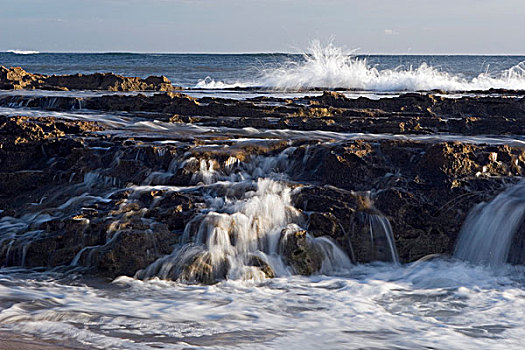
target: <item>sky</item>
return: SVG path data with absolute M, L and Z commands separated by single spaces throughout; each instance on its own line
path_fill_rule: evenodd
M 178 53 L 287 52 L 302 52 L 314 38 L 327 43 L 331 38 L 335 44 L 362 54 L 525 54 L 525 0 L 441 0 L 437 1 L 417 0 L 324 0 L 0 0 L 0 51 L 16 49 L 46 52 L 174 52 Z

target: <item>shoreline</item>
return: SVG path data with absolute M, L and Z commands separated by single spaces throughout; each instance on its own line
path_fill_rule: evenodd
M 525 147 L 522 130 L 525 114 L 524 98 L 490 97 L 464 97 L 452 100 L 429 94 L 406 93 L 397 97 L 374 100 L 366 98 L 349 99 L 336 91 L 290 99 L 265 97 L 237 100 L 207 97 L 195 98 L 181 93 L 166 92 L 149 95 L 108 95 L 85 97 L 51 97 L 7 96 L 0 99 L 0 106 L 24 106 L 18 116 L 2 117 L 0 160 L 10 165 L 0 176 L 3 182 L 0 188 L 1 217 L 45 231 L 24 254 L 23 241 L 13 240 L 14 250 L 5 244 L 0 248 L 0 254 L 10 267 L 23 261 L 29 266 L 61 266 L 76 262 L 103 276 L 133 275 L 170 251 L 172 245 L 178 242 L 184 229 L 205 205 L 201 194 L 188 192 L 185 188 L 207 184 L 206 176 L 218 179 L 262 158 L 273 159 L 284 153 L 289 163 L 282 168 L 291 187 L 303 187 L 292 198 L 293 205 L 307 218 L 309 234 L 330 236 L 357 263 L 389 258 L 373 252 L 367 237 L 366 213 L 377 210 L 390 221 L 401 262 L 411 262 L 429 254 L 451 254 L 461 227 L 469 210 L 481 201 L 491 199 L 510 183 L 516 183 L 523 176 L 525 167 Z M 83 193 L 110 198 L 106 202 L 60 213 L 49 222 L 24 222 L 22 216 L 29 211 L 45 211 Z M 107 216 L 119 221 L 119 240 L 105 243 Z M 56 117 L 22 117 L 27 108 L 58 113 Z M 63 119 L 59 113 L 75 112 L 78 119 Z M 143 236 L 152 224 L 155 228 L 150 239 Z M 144 210 L 153 224 L 141 223 Z M 100 245 L 106 248 L 88 254 L 83 252 Z M 517 251 L 512 259 L 517 262 L 525 261 Z M 98 111 L 103 116 L 95 120 L 92 114 L 88 111 Z M 373 198 L 363 199 L 361 193 L 373 192 Z M 518 234 L 516 244 L 520 244 L 525 235 Z M 27 208 L 27 201 L 40 204 Z M 364 200 L 372 203 L 364 207 L 360 203 Z M 169 164 L 182 164 L 177 170 Z M 173 206 L 181 212 L 170 213 Z
M 525 171 L 525 98 L 521 92 L 500 91 L 491 95 L 448 98 L 435 93 L 405 93 L 389 98 L 349 98 L 343 93 L 332 91 L 290 98 L 261 96 L 239 100 L 206 96 L 196 98 L 180 92 L 164 91 L 110 93 L 76 90 L 75 96 L 57 96 L 43 92 L 39 97 L 24 93 L 0 94 L 0 260 L 5 267 L 23 266 L 41 272 L 54 271 L 65 280 L 44 279 L 43 283 L 9 277 L 6 284 L 16 309 L 7 311 L 26 317 L 12 322 L 51 320 L 64 340 L 42 340 L 36 331 L 48 327 L 24 328 L 37 336 L 23 336 L 0 330 L 0 348 L 39 350 L 88 349 L 74 341 L 86 334 L 103 335 L 123 347 L 129 342 L 146 346 L 234 346 L 241 339 L 248 344 L 280 344 L 294 338 L 294 329 L 308 333 L 311 324 L 298 322 L 289 334 L 264 322 L 269 309 L 285 325 L 291 316 L 312 321 L 333 319 L 330 298 L 318 309 L 318 300 L 337 292 L 336 307 L 346 316 L 345 308 L 367 305 L 385 316 L 385 301 L 412 298 L 418 322 L 427 314 L 429 302 L 420 300 L 420 295 L 447 308 L 469 303 L 465 290 L 472 289 L 473 300 L 500 301 L 504 298 L 479 290 L 478 281 L 490 276 L 492 288 L 506 295 L 499 278 L 483 268 L 456 261 L 455 249 L 464 225 L 480 203 L 498 203 L 516 194 L 506 191 L 513 186 L 522 197 Z M 366 343 L 373 333 L 390 338 L 380 321 L 376 332 L 354 322 L 336 327 L 339 341 Z M 525 265 L 525 224 L 517 225 L 504 263 Z M 271 288 L 253 303 L 249 296 L 240 299 L 228 281 L 248 280 L 249 287 Z M 434 318 L 457 339 L 472 341 L 457 332 L 460 323 L 443 321 L 440 305 Z M 410 331 L 405 327 L 398 332 L 398 344 L 438 344 L 441 338 L 403 343 Z M 261 333 L 253 333 L 246 314 L 261 319 Z M 71 332 L 70 323 L 87 326 L 81 336 Z M 490 219 L 506 220 L 505 211 L 496 211 Z M 464 273 L 474 273 L 467 285 L 463 285 Z M 320 342 L 317 331 L 304 339 Z M 396 324 L 403 315 L 387 312 Z M 104 279 L 103 283 L 88 283 L 93 276 Z M 192 322 L 187 322 L 194 306 L 198 310 Z M 120 277 L 121 285 L 104 283 Z M 467 312 L 476 311 L 479 304 L 473 302 Z M 464 328 L 482 329 L 468 321 Z M 510 321 L 521 327 L 519 315 Z M 277 311 L 271 308 L 281 295 Z M 246 330 L 236 334 L 240 325 L 246 325 Z

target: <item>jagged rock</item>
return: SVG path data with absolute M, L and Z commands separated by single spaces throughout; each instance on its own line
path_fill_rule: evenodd
M 191 260 L 189 261 L 183 266 L 181 274 L 175 277 L 182 281 L 193 282 L 201 283 L 209 285 L 217 283 L 218 279 L 224 279 L 226 275 L 226 268 L 223 268 L 217 271 L 212 266 L 210 254 L 204 251 L 203 253 L 193 256 Z
M 248 260 L 247 265 L 247 266 L 251 266 L 259 268 L 264 274 L 267 278 L 273 278 L 275 277 L 275 273 L 269 264 L 260 257 L 255 255 L 251 255 Z
M 195 198 L 180 193 L 172 192 L 173 193 L 168 193 L 162 196 L 155 207 L 151 208 L 144 216 L 154 218 L 166 224 L 170 231 L 178 231 L 182 232 L 194 213 L 195 207 Z
M 112 276 L 119 274 L 131 275 L 171 249 L 189 223 L 196 225 L 199 212 L 205 208 L 210 194 L 238 199 L 254 185 L 239 186 L 234 189 L 223 186 L 179 191 L 167 188 L 137 190 L 141 185 L 188 186 L 207 182 L 198 174 L 203 166 L 223 176 L 233 169 L 240 169 L 257 156 L 275 156 L 289 147 L 283 161 L 274 166 L 274 171 L 283 173 L 284 181 L 292 180 L 294 206 L 304 213 L 308 232 L 299 230 L 287 234 L 281 242 L 286 262 L 298 273 L 311 274 L 320 270 L 322 255 L 312 242 L 315 237 L 328 235 L 356 262 L 387 259 L 370 237 L 370 217 L 380 212 L 391 222 L 401 262 L 413 261 L 432 253 L 450 254 L 461 226 L 470 208 L 482 200 L 488 200 L 500 191 L 502 184 L 519 180 L 525 165 L 525 148 L 519 144 L 489 145 L 460 142 L 389 140 L 385 137 L 372 140 L 342 140 L 317 142 L 306 139 L 238 141 L 235 136 L 218 134 L 196 140 L 186 135 L 174 135 L 175 144 L 166 145 L 138 135 L 132 137 L 94 133 L 102 128 L 95 123 L 43 117 L 0 117 L 0 220 L 21 219 L 24 214 L 39 212 L 50 216 L 14 233 L 0 244 L 0 260 L 8 265 L 47 266 L 67 265 L 85 247 L 101 246 L 81 254 L 78 263 L 96 273 Z M 151 95 L 88 97 L 80 100 L 68 97 L 55 100 L 20 97 L 20 102 L 41 108 L 65 109 L 81 105 L 85 108 L 116 111 L 144 111 L 135 118 L 151 118 L 239 128 L 246 126 L 349 131 L 424 132 L 437 131 L 478 133 L 492 127 L 497 134 L 522 127 L 524 102 L 518 98 L 506 99 L 465 98 L 454 100 L 428 95 L 412 94 L 386 100 L 349 99 L 339 93 L 325 93 L 321 97 L 289 100 L 279 107 L 280 99 L 265 107 L 263 99 L 244 102 L 216 99 L 197 99 L 181 94 L 168 92 Z M 209 258 L 203 255 L 187 263 L 176 275 L 210 284 L 225 277 L 227 269 L 213 267 Z M 263 260 L 248 257 L 247 265 L 271 277 L 275 274 Z M 9 79 L 32 83 L 33 79 L 21 70 L 10 72 Z M 26 245 L 24 233 L 41 230 L 37 239 Z M 95 197 L 91 203 L 67 201 L 85 195 Z M 360 191 L 368 191 L 373 206 L 358 195 Z M 149 79 L 149 84 L 165 83 L 164 79 Z M 484 105 L 472 110 L 477 114 L 466 112 L 475 104 Z M 7 97 L 2 97 L 0 104 L 9 103 Z
M 145 79 L 134 77 L 126 77 L 112 73 L 77 74 L 73 75 L 55 75 L 49 76 L 45 75 L 28 73 L 20 67 L 7 68 L 0 65 L 0 89 L 34 89 L 57 90 L 96 90 L 119 91 L 170 91 L 180 89 L 179 87 L 174 87 L 169 80 L 164 76 L 151 76 Z
M 157 77 L 151 76 L 145 79 L 134 77 L 126 77 L 111 73 L 95 73 L 93 74 L 57 75 L 53 75 L 46 78 L 44 84 L 40 88 L 56 87 L 65 88 L 72 90 L 96 90 L 119 91 L 171 91 L 175 89 L 169 80 L 165 76 Z
M 139 269 L 144 268 L 159 258 L 170 253 L 173 249 L 173 245 L 178 241 L 178 235 L 171 233 L 165 224 L 156 224 L 153 228 L 139 229 L 135 227 L 121 230 L 116 233 L 117 237 L 110 244 L 96 252 L 93 257 L 92 266 L 97 272 L 114 278 L 121 275 L 133 276 Z
M 149 97 L 141 94 L 132 96 L 128 95 L 107 95 L 99 97 L 89 98 L 85 99 L 85 107 L 89 109 L 115 111 L 137 111 L 160 112 L 174 114 L 196 114 L 200 111 L 199 104 L 196 99 L 182 93 L 165 92 L 167 93 L 159 93 Z
M 292 228 L 286 228 L 281 232 L 280 247 L 280 251 L 284 261 L 290 266 L 296 274 L 305 275 L 310 275 L 318 272 L 321 268 L 324 257 L 321 251 L 313 244 L 312 239 L 305 230 L 296 230 Z
M 31 74 L 27 72 L 20 67 L 14 67 L 10 69 L 0 65 L 0 89 L 16 89 L 14 90 L 23 89 L 29 87 L 35 83 L 41 83 L 43 78 L 45 78 L 45 76 L 37 74 Z
M 521 134 L 525 113 L 524 97 L 472 97 L 448 98 L 427 94 L 410 93 L 391 98 L 371 99 L 363 97 L 351 100 L 340 93 L 326 91 L 322 96 L 287 99 L 272 98 L 270 104 L 264 99 L 252 99 L 245 101 L 205 97 L 198 99 L 180 94 L 165 94 L 125 96 L 65 97 L 39 97 L 19 95 L 0 97 L 0 105 L 36 107 L 53 110 L 64 110 L 84 108 L 111 111 L 130 111 L 138 113 L 142 112 L 141 117 L 158 119 L 177 123 L 186 122 L 211 126 L 242 127 L 250 127 L 272 129 L 321 130 L 343 132 L 391 133 L 396 134 L 429 134 L 439 132 L 473 135 L 496 134 Z M 144 82 L 131 78 L 125 78 L 110 74 L 98 74 L 81 76 L 94 88 L 120 90 L 145 88 L 156 91 L 171 90 L 160 86 L 149 86 L 147 82 L 164 84 L 165 78 L 147 78 Z M 76 82 L 80 78 L 76 76 L 58 76 L 52 79 Z M 29 73 L 17 72 L 17 76 L 25 76 Z M 140 87 L 145 83 L 148 87 Z

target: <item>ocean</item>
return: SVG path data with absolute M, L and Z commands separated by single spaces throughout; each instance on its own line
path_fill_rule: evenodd
M 176 85 L 191 89 L 263 88 L 291 91 L 310 88 L 333 88 L 363 91 L 390 92 L 430 90 L 485 90 L 490 88 L 525 89 L 525 56 L 457 56 L 405 55 L 350 55 L 340 48 L 330 45 L 326 47 L 315 44 L 304 54 L 145 54 L 123 53 L 58 53 L 18 54 L 10 52 L 0 53 L 0 63 L 6 67 L 19 66 L 30 72 L 45 74 L 66 74 L 108 72 L 130 76 L 146 77 L 152 75 L 165 75 Z
M 299 183 L 290 180 L 287 156 L 297 150 L 291 140 L 300 140 L 312 147 L 355 139 L 374 140 L 387 139 L 449 141 L 499 145 L 511 144 L 523 147 L 525 134 L 468 136 L 444 133 L 437 135 L 355 134 L 295 130 L 269 131 L 247 127 L 239 129 L 136 119 L 129 113 L 111 113 L 78 109 L 69 111 L 13 105 L 0 108 L 0 115 L 52 116 L 74 120 L 94 120 L 111 129 L 106 137 L 150 138 L 156 147 L 186 142 L 193 147 L 221 147 L 221 140 L 234 140 L 240 144 L 282 141 L 290 144 L 282 153 L 271 157 L 260 156 L 224 174 L 215 171 L 211 163 L 201 160 L 190 185 L 159 185 L 152 180 L 174 175 L 175 169 L 195 160 L 190 152 L 178 154 L 165 173 L 153 173 L 142 184 L 117 184 L 97 173 L 86 173 L 75 186 L 75 195 L 50 209 L 37 211 L 38 201 L 29 204 L 24 215 L 0 216 L 0 244 L 22 236 L 25 250 L 42 236 L 38 225 L 71 214 L 76 207 L 103 205 L 123 190 L 140 193 L 197 193 L 204 198 L 199 220 L 187 225 L 185 232 L 200 224 L 199 235 L 212 235 L 201 222 L 217 226 L 234 225 L 236 244 L 222 242 L 232 232 L 213 231 L 214 242 L 203 248 L 199 244 L 180 247 L 134 277 L 121 276 L 111 280 L 79 273 L 80 262 L 100 246 L 85 246 L 68 265 L 52 269 L 5 266 L 0 269 L 0 344 L 6 337 L 78 349 L 415 349 L 521 349 L 525 335 L 525 267 L 506 263 L 488 264 L 485 256 L 469 259 L 471 240 L 486 242 L 485 237 L 465 238 L 459 254 L 428 257 L 408 263 L 399 263 L 390 226 L 381 218 L 389 259 L 355 265 L 350 256 L 330 240 L 311 239 L 327 255 L 320 271 L 310 276 L 300 276 L 284 263 L 275 239 L 284 228 L 297 231 L 304 224 L 290 197 Z M 256 96 L 291 96 L 320 95 L 322 89 L 338 89 L 351 98 L 395 96 L 407 92 L 445 91 L 463 96 L 492 94 L 489 89 L 525 90 L 525 56 L 348 55 L 344 50 L 330 45 L 323 48 L 315 44 L 306 54 L 172 54 L 0 52 L 0 66 L 20 66 L 31 73 L 62 74 L 109 72 L 130 76 L 164 75 L 190 95 L 244 99 Z M 231 269 L 226 278 L 212 285 L 169 279 L 161 272 L 184 261 L 184 254 L 195 248 L 228 257 Z M 518 227 L 525 212 L 523 184 L 505 195 L 503 202 L 511 195 L 513 207 L 498 211 L 489 204 L 483 218 L 492 215 L 502 228 L 510 210 Z M 0 95 L 99 96 L 106 92 L 80 91 L 0 91 Z M 276 276 L 270 279 L 238 257 L 248 251 L 268 261 Z M 472 216 L 470 234 L 483 231 L 487 221 Z M 253 227 L 263 232 L 265 243 L 254 244 L 262 239 Z M 105 152 L 111 148 L 101 145 L 95 152 Z M 506 229 L 511 236 L 518 228 L 510 226 Z

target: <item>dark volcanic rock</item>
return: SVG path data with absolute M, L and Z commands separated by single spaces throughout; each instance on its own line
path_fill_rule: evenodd
M 20 89 L 29 88 L 34 84 L 42 84 L 45 77 L 44 75 L 34 74 L 29 73 L 24 70 L 20 67 L 14 67 L 10 69 L 0 65 L 0 89 L 4 89 L 8 90 L 13 89 L 17 90 Z
M 112 111 L 138 111 L 155 112 L 170 113 L 171 116 L 173 113 L 184 114 L 196 114 L 199 112 L 197 100 L 189 96 L 179 93 L 167 92 L 152 95 L 154 96 L 137 95 L 133 96 L 125 95 L 110 95 L 86 99 L 85 103 L 85 107 L 89 109 Z
M 66 88 L 70 90 L 97 90 L 120 91 L 170 91 L 175 89 L 169 80 L 165 76 L 159 77 L 149 77 L 145 79 L 134 77 L 126 77 L 110 73 L 93 73 L 95 74 L 58 75 L 54 75 L 47 78 L 42 86 L 38 86 L 35 88 Z
M 5 265 L 45 266 L 69 266 L 109 276 L 131 275 L 172 251 L 174 244 L 193 240 L 199 216 L 214 196 L 229 200 L 241 198 L 256 187 L 251 181 L 271 171 L 291 186 L 293 204 L 305 219 L 303 227 L 281 233 L 282 258 L 300 275 L 320 272 L 324 256 L 315 243 L 317 237 L 327 236 L 347 252 L 355 263 L 389 259 L 385 239 L 373 234 L 378 221 L 387 218 L 391 224 L 401 262 L 413 261 L 429 254 L 451 254 L 461 226 L 471 208 L 478 202 L 491 199 L 507 184 L 521 180 L 525 163 L 525 148 L 517 142 L 502 145 L 468 141 L 443 142 L 440 133 L 521 135 L 525 113 L 523 97 L 466 97 L 455 99 L 432 95 L 408 94 L 386 99 L 350 99 L 336 92 L 290 100 L 261 98 L 244 101 L 208 98 L 197 99 L 180 93 L 166 92 L 152 95 L 113 95 L 81 98 L 10 96 L 0 97 L 0 104 L 62 110 L 83 108 L 106 111 L 128 111 L 127 117 L 142 121 L 152 119 L 217 127 L 310 130 L 388 133 L 374 138 L 353 140 L 349 135 L 325 133 L 289 133 L 291 141 L 278 132 L 264 131 L 258 140 L 240 140 L 216 127 L 193 140 L 193 133 L 173 132 L 169 143 L 155 143 L 164 136 L 107 134 L 97 123 L 42 117 L 0 117 L 0 243 L 0 261 Z M 60 87 L 119 90 L 140 89 L 164 90 L 169 82 L 162 78 L 124 78 L 112 75 L 39 76 L 17 69 L 1 68 L 0 80 L 10 88 Z M 204 249 L 187 261 L 173 276 L 212 284 L 227 275 L 228 266 L 213 267 L 208 253 Z M 246 257 L 246 265 L 271 277 L 276 274 L 262 258 L 252 255 Z M 524 232 L 521 228 L 511 251 L 511 262 L 521 262 Z M 434 134 L 434 138 L 397 140 L 388 137 L 392 134 Z M 209 185 L 211 180 L 227 179 L 247 180 L 242 186 Z M 248 129 L 241 137 L 258 130 Z M 279 161 L 267 164 L 270 157 Z
M 321 251 L 316 246 L 305 230 L 296 230 L 292 228 L 287 228 L 282 231 L 280 244 L 281 254 L 285 262 L 292 267 L 293 271 L 297 274 L 304 275 L 310 275 L 321 270 L 322 262 L 324 257 Z
M 323 146 L 310 153 L 310 161 L 303 163 L 301 148 L 296 151 L 304 169 L 300 177 L 302 181 L 309 179 L 329 186 L 304 188 L 294 196 L 294 205 L 310 213 L 308 230 L 315 235 L 329 235 L 357 261 L 368 262 L 373 256 L 369 246 L 366 211 L 356 198 L 356 191 L 371 191 L 373 206 L 388 218 L 392 225 L 401 261 L 413 261 L 429 254 L 450 254 L 462 224 L 469 210 L 478 202 L 489 199 L 502 190 L 506 181 L 517 181 L 525 166 L 525 147 L 475 145 L 456 143 L 436 143 L 393 141 L 380 141 L 373 144 L 358 140 L 330 147 Z
M 139 268 L 146 267 L 160 257 L 170 253 L 173 249 L 173 245 L 177 242 L 178 236 L 169 231 L 165 224 L 156 224 L 151 227 L 149 227 L 144 230 L 136 229 L 135 228 L 122 230 L 116 233 L 117 237 L 112 242 L 96 252 L 93 256 L 91 263 L 97 270 L 100 273 L 111 276 L 117 276 L 122 275 L 133 276 Z
M 82 266 L 94 272 L 110 276 L 132 275 L 165 254 L 169 254 L 183 229 L 195 211 L 194 196 L 153 192 L 136 192 L 118 191 L 118 187 L 128 183 L 140 184 L 151 170 L 169 166 L 171 152 L 159 153 L 152 147 L 126 146 L 120 141 L 107 148 L 103 137 L 92 132 L 101 130 L 99 126 L 91 122 L 58 120 L 54 118 L 0 117 L 0 163 L 3 170 L 0 174 L 0 208 L 3 215 L 0 219 L 0 261 L 6 265 L 42 266 L 47 267 L 66 265 Z M 159 203 L 150 210 L 146 209 L 155 201 Z
M 77 74 L 73 75 L 54 75 L 50 76 L 38 74 L 32 74 L 27 72 L 20 67 L 8 68 L 0 66 L 0 89 L 34 89 L 57 90 L 96 90 L 119 91 L 169 91 L 181 89 L 173 86 L 169 80 L 164 76 L 151 76 L 145 79 L 134 77 L 126 77 L 112 73 Z
M 114 95 L 79 98 L 75 97 L 42 97 L 9 95 L 0 98 L 0 105 L 32 107 L 51 110 L 90 109 L 108 111 L 130 111 L 143 118 L 157 119 L 177 123 L 197 123 L 208 126 L 247 127 L 274 129 L 317 130 L 357 133 L 416 134 L 451 133 L 470 135 L 506 135 L 521 134 L 525 120 L 525 98 L 514 96 L 488 97 L 481 96 L 456 98 L 412 93 L 390 98 L 372 99 L 365 98 L 349 99 L 340 93 L 326 92 L 320 97 L 303 97 L 292 100 L 274 98 L 269 104 L 265 99 L 233 100 L 206 97 L 198 99 L 182 94 L 172 93 L 163 85 L 152 85 L 146 81 L 165 81 L 161 79 L 147 79 L 143 82 L 137 78 L 123 78 L 108 73 L 91 76 L 65 76 L 49 77 L 59 82 L 87 80 L 82 89 L 141 90 L 169 91 L 151 96 L 140 95 Z M 30 85 L 33 79 L 24 78 Z M 18 71 L 17 76 L 27 76 Z

